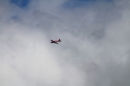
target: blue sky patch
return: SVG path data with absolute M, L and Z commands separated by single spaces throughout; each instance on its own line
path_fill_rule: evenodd
M 20 8 L 24 8 L 27 7 L 30 1 L 31 0 L 10 0 L 10 2 L 20 7 Z
M 89 4 L 93 3 L 97 0 L 69 0 L 63 4 L 63 7 L 68 8 L 75 8 L 83 6 Z
M 71 9 L 84 6 L 91 5 L 92 5 L 96 2 L 113 2 L 113 0 L 70 0 L 66 1 L 63 5 L 64 8 L 70 8 Z

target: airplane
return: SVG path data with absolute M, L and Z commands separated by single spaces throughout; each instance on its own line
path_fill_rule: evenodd
M 59 44 L 56 42 L 61 42 L 60 38 L 59 40 L 51 40 L 51 43 Z

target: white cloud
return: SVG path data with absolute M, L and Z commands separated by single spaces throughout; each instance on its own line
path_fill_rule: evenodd
M 22 9 L 3 0 L 0 4 L 0 19 L 1 17 L 0 24 L 0 85 L 3 86 L 43 86 L 41 85 L 50 86 L 87 86 L 85 85 L 94 86 L 130 86 L 129 79 L 129 70 L 130 72 L 129 65 L 129 49 L 130 51 L 129 43 L 130 45 L 129 36 L 129 24 L 130 20 L 129 1 L 124 1 L 104 2 L 96 2 L 91 6 L 87 6 L 79 7 L 75 9 L 70 9 L 62 7 L 64 0 L 51 1 L 40 1 L 42 0 L 35 1 L 31 1 L 27 9 Z M 57 39 L 61 38 L 62 42 L 58 45 L 50 44 L 50 39 Z M 14 16 L 17 18 L 12 18 Z

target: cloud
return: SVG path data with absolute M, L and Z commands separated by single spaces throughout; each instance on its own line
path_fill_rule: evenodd
M 3 86 L 44 86 L 42 85 L 49 86 L 85 86 L 87 85 L 92 86 L 130 86 L 129 79 L 130 72 L 129 45 L 130 44 L 129 37 L 129 24 L 130 20 L 129 1 L 118 1 L 114 0 L 110 1 L 97 1 L 88 6 L 84 5 L 82 6 L 78 6 L 74 9 L 68 8 L 67 9 L 63 6 L 66 2 L 66 0 L 58 0 L 54 1 L 52 0 L 48 1 L 46 0 L 40 1 L 42 0 L 33 1 L 35 0 L 30 0 L 30 3 L 28 4 L 28 8 L 19 8 L 18 6 L 11 3 L 7 0 L 0 0 L 0 16 L 1 20 L 0 21 L 0 85 Z M 58 45 L 50 44 L 50 39 L 57 39 L 61 38 L 62 42 Z

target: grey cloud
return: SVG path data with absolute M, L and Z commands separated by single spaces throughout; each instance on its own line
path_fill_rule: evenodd
M 129 86 L 129 79 L 130 64 L 129 53 L 130 49 L 129 44 L 130 44 L 129 37 L 129 28 L 130 16 L 129 5 L 128 1 L 115 1 L 114 4 L 109 2 L 103 2 L 95 3 L 93 7 L 88 8 L 84 7 L 80 7 L 73 10 L 63 9 L 65 8 L 57 8 L 65 2 L 57 0 L 54 4 L 53 1 L 42 3 L 44 2 L 39 0 L 36 4 L 33 0 L 28 9 L 24 10 L 23 9 L 18 11 L 18 7 L 14 12 L 8 10 L 16 8 L 10 4 L 5 9 L 3 4 L 0 13 L 4 18 L 4 20 L 0 20 L 0 85 L 3 86 L 44 86 L 42 85 L 49 86 L 85 86 L 123 86 L 121 85 Z M 50 44 L 50 38 L 54 39 L 61 38 L 62 42 L 58 45 Z M 12 15 L 18 15 L 19 21 L 15 21 L 15 19 L 11 19 Z M 4 15 L 2 13 L 4 9 Z M 6 3 L 0 1 L 4 4 Z

